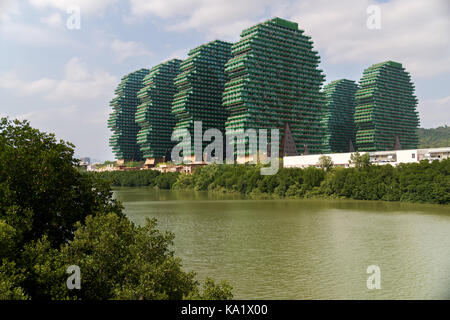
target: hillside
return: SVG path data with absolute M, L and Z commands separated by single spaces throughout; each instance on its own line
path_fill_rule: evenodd
M 420 127 L 418 133 L 419 139 L 419 148 L 442 147 L 446 147 L 450 146 L 450 127 L 446 125 L 441 127 L 426 129 Z

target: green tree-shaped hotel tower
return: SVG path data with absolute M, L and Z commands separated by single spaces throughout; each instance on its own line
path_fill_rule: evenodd
M 143 87 L 137 95 L 142 103 L 137 108 L 135 119 L 139 125 L 140 129 L 137 135 L 137 142 L 140 146 L 143 157 L 150 160 L 153 164 L 158 161 L 162 160 L 175 144 L 171 140 L 171 136 L 175 123 L 175 118 L 172 112 L 172 103 L 176 88 L 174 84 L 174 79 L 179 73 L 179 69 L 181 60 L 175 59 L 171 60 L 153 67 L 143 80 Z
M 231 58 L 231 43 L 216 40 L 200 46 L 190 51 L 187 59 L 182 62 L 180 66 L 180 73 L 175 79 L 175 85 L 177 89 L 172 106 L 172 111 L 175 116 L 176 120 L 175 130 L 183 129 L 187 129 L 193 140 L 194 136 L 194 121 L 202 121 L 202 126 L 203 132 L 210 128 L 216 128 L 223 132 L 227 115 L 226 111 L 222 105 L 222 95 L 226 79 L 224 71 L 225 63 Z M 192 159 L 194 145 L 192 142 L 192 154 L 182 156 Z M 209 143 L 204 142 L 202 148 Z
M 350 146 L 355 146 L 355 138 L 356 130 L 354 124 L 354 114 L 356 103 L 355 98 L 355 94 L 358 88 L 357 84 L 353 81 L 345 79 L 340 79 L 329 83 L 324 88 L 326 103 L 325 111 L 322 119 L 322 123 L 325 129 L 323 147 L 323 153 L 340 153 L 352 151 Z
M 225 67 L 228 78 L 223 96 L 223 103 L 230 114 L 226 123 L 226 130 L 239 132 L 249 129 L 280 129 L 281 135 L 285 125 L 289 124 L 296 147 L 299 153 L 306 152 L 317 153 L 321 152 L 323 130 L 320 119 L 324 106 L 324 97 L 320 89 L 325 78 L 318 66 L 320 59 L 318 53 L 313 50 L 313 43 L 310 37 L 305 35 L 296 23 L 278 18 L 274 18 L 244 30 L 241 34 L 241 40 L 232 46 L 232 57 Z
M 137 96 L 138 91 L 142 88 L 142 80 L 150 71 L 146 69 L 141 69 L 124 76 L 115 91 L 116 97 L 110 101 L 110 105 L 113 109 L 108 121 L 108 126 L 113 132 L 110 141 L 110 145 L 116 158 L 125 161 L 138 161 L 142 160 L 142 154 L 138 145 L 136 138 L 139 128 L 135 120 L 135 115 L 139 100 Z
M 393 150 L 395 145 L 399 142 L 402 149 L 417 149 L 418 141 L 417 131 L 419 123 L 418 113 L 416 110 L 417 100 L 414 94 L 414 86 L 411 81 L 409 73 L 405 71 L 401 64 L 393 61 L 388 61 L 373 65 L 365 70 L 359 84 L 360 88 L 357 92 L 355 97 L 357 102 L 354 118 L 357 129 L 356 142 L 358 150 L 363 151 L 370 151 Z

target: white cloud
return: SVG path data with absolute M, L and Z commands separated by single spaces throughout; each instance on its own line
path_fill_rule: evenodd
M 107 104 L 87 107 L 73 104 L 70 101 L 67 105 L 63 104 L 56 106 L 39 108 L 39 110 L 18 114 L 9 118 L 14 118 L 22 120 L 28 120 L 32 126 L 46 132 L 55 133 L 58 139 L 63 139 L 72 143 L 75 145 L 76 154 L 83 156 L 99 157 L 101 160 L 114 159 L 108 146 L 108 140 L 111 133 L 106 126 L 109 110 Z
M 81 14 L 86 13 L 93 13 L 102 12 L 109 6 L 116 3 L 118 0 L 29 0 L 31 5 L 37 8 L 48 8 L 46 7 L 55 8 L 67 12 L 67 9 L 72 6 L 77 6 L 80 8 Z
M 395 0 L 385 3 L 379 3 L 369 0 L 350 0 L 335 2 L 323 0 L 298 2 L 282 11 L 286 17 L 298 21 L 301 28 L 305 29 L 317 46 L 324 60 L 333 63 L 349 62 L 371 64 L 387 60 L 394 60 L 403 63 L 407 70 L 415 76 L 432 76 L 450 71 L 450 38 L 447 33 L 450 28 L 449 13 L 443 0 Z M 381 29 L 368 30 L 366 23 L 368 16 L 365 9 L 372 4 L 377 4 L 381 10 Z
M 72 58 L 64 67 L 64 73 L 62 79 L 53 79 L 45 77 L 37 80 L 27 81 L 21 79 L 15 72 L 9 72 L 0 76 L 0 88 L 13 90 L 19 95 L 34 95 L 41 94 L 43 98 L 50 101 L 65 102 L 69 100 L 74 101 L 83 101 L 107 96 L 111 95 L 117 82 L 117 78 L 104 71 L 91 70 L 78 58 Z
M 43 77 L 36 80 L 28 80 L 25 75 L 20 76 L 15 72 L 10 72 L 0 75 L 0 89 L 9 96 L 14 93 L 16 97 L 17 105 L 21 107 L 21 111 L 10 110 L 9 117 L 29 120 L 32 126 L 44 131 L 55 133 L 57 137 L 75 143 L 77 154 L 98 157 L 105 159 L 113 159 L 108 143 L 110 132 L 106 125 L 110 110 L 109 102 L 114 96 L 114 92 L 119 80 L 110 74 L 100 70 L 94 70 L 87 65 L 79 58 L 72 58 L 65 65 L 60 79 Z
M 42 123 L 50 120 L 55 121 L 56 118 L 60 119 L 63 118 L 71 118 L 78 110 L 77 106 L 73 106 L 42 109 L 38 111 L 33 111 L 17 115 L 15 118 L 22 120 L 29 120 L 31 119 L 36 122 Z
M 0 88 L 5 89 L 12 89 L 19 93 L 23 95 L 31 95 L 40 93 L 47 92 L 55 87 L 57 81 L 52 79 L 46 78 L 42 78 L 38 80 L 27 82 L 19 78 L 16 72 L 9 72 L 3 75 L 0 75 Z
M 25 84 L 22 90 L 25 94 L 35 94 L 48 91 L 54 88 L 57 82 L 56 80 L 47 78 L 41 78 L 41 79 L 34 81 Z
M 441 98 L 419 101 L 418 110 L 420 115 L 421 127 L 427 128 L 440 126 L 449 124 L 450 114 L 450 96 Z
M 13 0 L 0 0 L 0 23 L 8 22 L 10 21 L 12 16 L 19 15 L 20 15 L 20 11 L 19 4 Z
M 164 60 L 179 59 L 183 60 L 187 58 L 188 54 L 188 50 L 182 49 L 178 49 L 180 50 L 176 50 L 169 54 L 167 58 Z
M 60 46 L 80 47 L 83 45 L 77 42 L 66 33 L 62 32 L 57 32 L 55 28 L 41 27 L 38 23 L 38 25 L 23 23 L 19 23 L 12 21 L 3 24 L 0 29 L 0 37 L 8 40 L 9 41 L 20 43 L 29 46 L 39 47 Z
M 128 41 L 123 41 L 116 39 L 111 42 L 110 47 L 114 52 L 117 55 L 117 59 L 119 62 L 131 57 L 152 55 L 150 51 L 146 49 L 144 44 L 140 42 Z
M 0 76 L 0 88 L 5 89 L 11 89 L 20 87 L 21 81 L 18 77 L 16 73 L 12 72 L 8 72 L 8 73 L 1 75 Z
M 130 0 L 132 13 L 136 15 L 141 15 L 149 13 L 154 14 L 160 17 L 165 18 L 171 18 L 175 16 L 184 14 L 189 11 L 193 10 L 197 7 L 206 1 L 198 0 L 190 1 L 190 2 L 182 0 L 173 0 L 169 1 L 163 0 L 151 0 L 147 1 L 143 0 Z
M 321 0 L 290 1 L 284 0 L 277 1 L 261 0 L 194 0 L 190 1 L 178 0 L 130 0 L 132 14 L 139 16 L 151 15 L 166 20 L 166 29 L 182 32 L 193 30 L 205 34 L 210 38 L 223 38 L 229 40 L 237 40 L 242 29 L 261 21 L 261 17 L 277 16 L 298 22 L 301 29 L 311 36 L 324 61 L 328 63 L 360 63 L 368 65 L 387 60 L 395 60 L 403 63 L 407 70 L 415 76 L 432 76 L 450 71 L 450 38 L 447 33 L 450 28 L 450 5 L 447 0 L 393 0 L 381 3 L 374 0 L 343 0 L 339 1 Z M 369 5 L 378 5 L 381 10 L 381 30 L 369 30 L 366 25 L 368 15 L 366 11 Z
M 50 15 L 43 18 L 41 18 L 41 22 L 51 27 L 60 27 L 62 24 L 62 18 L 60 13 L 56 12 L 57 13 L 50 14 Z
M 77 101 L 94 99 L 111 95 L 117 82 L 117 78 L 104 71 L 90 71 L 86 65 L 78 58 L 72 58 L 66 65 L 64 69 L 64 77 L 56 85 L 45 97 L 47 99 L 53 101 L 60 101 L 75 100 Z
M 194 0 L 190 1 L 180 0 L 130 0 L 132 14 L 136 16 L 152 15 L 164 19 L 171 20 L 168 24 L 168 29 L 176 31 L 185 31 L 194 30 L 202 32 L 206 34 L 210 37 L 219 37 L 236 40 L 243 28 L 250 26 L 258 21 L 263 14 L 269 9 L 278 8 L 277 2 L 268 0 L 247 0 L 243 1 L 239 0 Z

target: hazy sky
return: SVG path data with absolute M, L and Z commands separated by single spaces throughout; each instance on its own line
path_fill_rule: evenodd
M 237 42 L 242 29 L 276 16 L 295 21 L 312 39 L 321 57 L 321 67 L 326 75 L 326 82 L 342 78 L 359 81 L 364 69 L 375 63 L 390 60 L 401 62 L 412 77 L 419 102 L 421 127 L 433 127 L 450 123 L 450 0 L 398 0 L 386 1 L 352 0 L 300 0 L 296 1 L 272 0 L 30 0 L 0 0 L 0 116 L 30 120 L 32 125 L 42 130 L 56 133 L 57 137 L 76 144 L 76 156 L 88 156 L 101 160 L 114 159 L 108 144 L 110 133 L 106 123 L 110 110 L 109 103 L 122 76 L 139 68 L 148 68 L 170 58 L 185 58 L 189 50 L 203 43 L 216 39 Z M 366 23 L 369 16 L 367 9 L 372 4 L 380 8 L 380 29 L 369 29 Z M 74 24 L 72 4 L 80 8 L 80 29 L 68 28 Z

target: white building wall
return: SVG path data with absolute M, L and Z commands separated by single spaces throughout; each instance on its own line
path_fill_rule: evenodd
M 444 148 L 417 149 L 405 150 L 399 150 L 385 151 L 369 152 L 372 164 L 381 165 L 390 164 L 395 166 L 401 163 L 418 163 L 419 161 L 427 159 L 431 161 L 445 159 L 450 157 L 450 147 Z M 319 166 L 319 158 L 323 155 L 319 154 L 317 155 L 309 155 L 285 157 L 283 159 L 283 166 L 287 168 L 292 167 L 297 167 L 304 168 L 310 166 Z M 337 153 L 333 154 L 324 154 L 331 158 L 335 166 L 343 166 L 348 167 L 350 159 L 352 153 Z M 360 152 L 361 155 L 368 152 Z
M 315 166 L 318 162 L 320 155 L 304 155 L 302 156 L 293 156 L 283 157 L 283 166 L 286 167 L 300 167 Z
M 283 158 L 283 166 L 287 168 L 290 167 L 302 167 L 315 166 L 319 166 L 319 160 L 322 154 L 316 154 L 314 155 L 292 156 Z M 336 153 L 332 154 L 325 154 L 325 156 L 329 156 L 335 166 L 350 167 L 349 163 L 352 153 Z M 361 155 L 366 153 L 364 151 Z
M 413 149 L 409 150 L 398 150 L 396 151 L 397 159 L 396 163 L 410 163 L 419 162 L 418 157 L 418 150 L 416 149 Z

